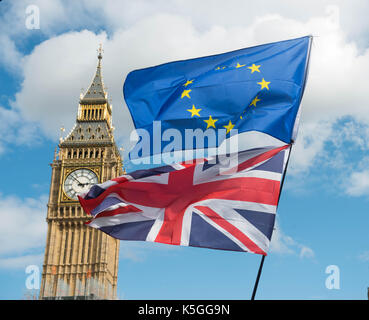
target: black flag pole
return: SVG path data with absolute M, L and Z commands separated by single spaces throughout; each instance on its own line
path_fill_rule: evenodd
M 255 297 L 259 281 L 260 277 L 264 262 L 265 258 L 265 255 L 262 255 L 262 256 L 259 268 L 256 279 L 253 290 L 251 300 L 255 300 Z
M 257 290 L 260 278 L 266 255 L 262 255 L 262 256 L 258 271 L 254 286 L 252 294 L 251 300 L 255 300 L 255 297 Z M 283 186 L 286 174 L 289 161 L 292 149 L 292 147 L 293 141 L 290 145 L 289 152 L 287 159 L 285 168 L 282 179 L 281 184 L 281 186 L 278 198 L 277 207 L 278 207 L 279 202 L 282 191 Z

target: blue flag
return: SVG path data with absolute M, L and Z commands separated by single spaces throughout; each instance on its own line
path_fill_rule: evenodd
M 180 131 L 184 140 L 185 129 L 223 129 L 225 136 L 214 143 L 216 147 L 230 134 L 232 129 L 237 129 L 239 133 L 256 130 L 265 133 L 287 143 L 294 139 L 294 128 L 305 85 L 312 37 L 307 36 L 300 38 L 267 44 L 210 56 L 168 63 L 130 72 L 125 80 L 123 92 L 136 129 L 145 129 L 150 133 L 151 145 L 155 144 L 155 130 L 154 122 L 160 121 L 160 131 L 174 128 Z M 166 143 L 162 142 L 159 147 L 151 147 L 150 155 L 165 151 Z M 183 140 L 179 149 L 186 149 L 186 144 Z

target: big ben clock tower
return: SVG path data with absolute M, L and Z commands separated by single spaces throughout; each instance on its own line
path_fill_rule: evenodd
M 40 294 L 40 299 L 116 299 L 119 245 L 119 241 L 94 228 L 87 227 L 84 223 L 90 219 L 84 212 L 77 199 L 77 194 L 86 192 L 93 184 L 102 182 L 116 177 L 123 174 L 122 161 L 113 137 L 112 116 L 112 107 L 107 98 L 107 93 L 104 87 L 101 67 L 102 51 L 101 46 L 98 52 L 98 63 L 96 73 L 88 90 L 80 98 L 77 117 L 75 126 L 67 136 L 60 140 L 58 157 L 55 156 L 52 165 L 52 173 L 47 215 L 48 230 Z

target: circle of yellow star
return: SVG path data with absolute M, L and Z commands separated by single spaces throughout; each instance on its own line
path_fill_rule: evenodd
M 251 73 L 255 72 L 255 71 L 260 73 L 260 69 L 259 71 L 260 65 L 251 64 L 253 65 L 249 67 L 248 67 L 251 71 Z
M 187 81 L 183 86 L 187 87 L 188 85 L 193 83 L 194 79 L 190 80 L 187 80 Z
M 256 104 L 258 101 L 262 101 L 260 99 L 259 100 L 257 95 L 252 101 L 250 104 L 250 106 L 254 105 L 256 108 Z
M 186 90 L 184 90 L 181 95 L 181 99 L 186 96 L 186 97 L 191 98 L 189 94 L 192 90 L 190 89 Z
M 269 89 L 268 85 L 271 83 L 264 80 L 266 79 L 262 78 L 262 81 L 257 83 L 258 84 L 262 85 L 261 86 L 261 90 L 265 88 L 268 90 L 269 90 Z
M 227 126 L 222 126 L 227 129 L 226 134 L 227 134 L 233 129 L 234 125 L 230 120 Z
M 196 109 L 194 104 L 192 107 L 192 109 L 187 109 L 188 112 L 191 112 L 191 118 L 196 115 L 197 116 L 201 117 L 200 116 L 199 112 L 203 109 Z
M 210 115 L 208 120 L 205 120 L 203 121 L 207 123 L 207 128 L 206 128 L 207 130 L 210 126 L 211 127 L 215 128 L 215 122 L 219 120 L 217 119 L 213 119 L 212 116 L 211 117 Z

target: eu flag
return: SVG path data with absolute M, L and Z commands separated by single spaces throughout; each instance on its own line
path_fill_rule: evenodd
M 146 129 L 152 137 L 153 133 L 153 121 L 161 121 L 161 130 L 175 128 L 184 134 L 186 129 L 225 129 L 228 136 L 232 129 L 238 129 L 238 133 L 256 130 L 267 134 L 289 144 L 294 138 L 294 128 L 305 85 L 312 37 L 307 36 L 300 38 L 267 44 L 210 56 L 168 63 L 130 72 L 125 81 L 123 90 L 125 100 L 133 119 L 136 129 Z M 161 153 L 165 147 L 164 142 L 159 149 L 151 148 L 150 154 Z M 181 149 L 185 149 L 185 143 L 182 143 Z M 216 146 L 222 142 L 218 140 Z

